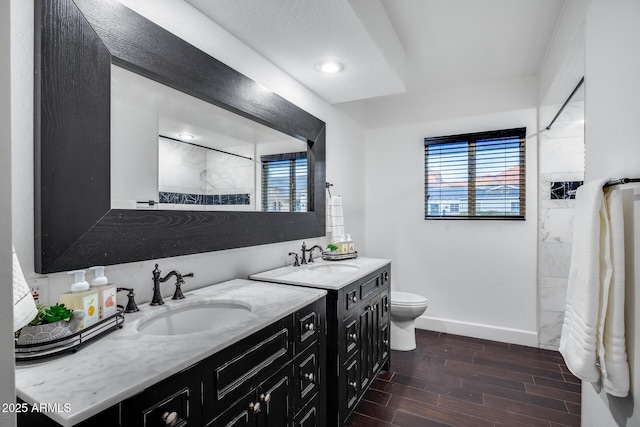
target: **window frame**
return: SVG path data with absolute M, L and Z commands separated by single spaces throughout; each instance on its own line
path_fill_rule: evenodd
M 461 134 L 424 138 L 424 220 L 526 220 L 526 127 Z M 506 138 L 518 138 L 520 146 L 519 151 L 519 190 L 518 195 L 519 211 L 518 215 L 476 215 L 475 208 L 478 200 L 476 192 L 475 160 L 473 156 L 477 141 L 496 139 L 503 139 Z M 467 150 L 469 162 L 469 173 L 467 201 L 468 209 L 468 215 L 433 215 L 429 209 L 429 182 L 428 159 L 428 149 L 430 145 L 453 143 L 459 143 L 464 141 L 469 144 Z

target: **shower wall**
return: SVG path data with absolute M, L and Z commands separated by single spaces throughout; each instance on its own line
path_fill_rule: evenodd
M 547 349 L 558 350 L 564 312 L 571 251 L 575 189 L 580 185 L 584 178 L 585 153 L 584 146 L 584 101 L 576 101 L 569 103 L 550 130 L 542 130 L 539 136 L 539 280 L 539 347 Z M 541 107 L 540 114 L 540 123 L 546 127 L 560 108 L 560 104 Z

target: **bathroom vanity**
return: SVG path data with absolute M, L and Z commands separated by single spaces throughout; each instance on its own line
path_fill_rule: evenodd
M 389 368 L 390 358 L 390 285 L 391 261 L 383 259 L 358 258 L 344 261 L 322 261 L 296 267 L 289 266 L 253 275 L 251 279 L 267 282 L 272 282 L 323 289 L 327 291 L 326 303 L 327 325 L 327 388 L 334 391 L 327 396 L 327 426 L 342 426 L 379 372 Z
M 166 426 L 175 418 L 174 426 L 322 426 L 326 424 L 326 377 L 324 356 L 326 341 L 325 291 L 244 280 L 231 281 L 185 293 L 186 299 L 178 301 L 167 300 L 165 305 L 154 307 L 144 304 L 139 313 L 127 314 L 123 329 L 109 334 L 82 348 L 76 353 L 34 362 L 18 363 L 16 367 L 16 392 L 24 410 L 18 417 L 18 426 L 51 425 Z M 213 317 L 217 320 L 205 328 L 197 321 L 200 309 L 207 319 Z M 222 309 L 218 318 L 214 312 Z

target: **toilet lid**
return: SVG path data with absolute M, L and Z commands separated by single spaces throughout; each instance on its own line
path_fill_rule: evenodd
M 423 297 L 423 296 L 411 293 L 395 291 L 391 291 L 391 300 L 392 304 L 399 305 L 422 305 L 428 302 L 427 298 Z

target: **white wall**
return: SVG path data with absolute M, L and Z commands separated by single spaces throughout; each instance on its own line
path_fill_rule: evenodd
M 11 184 L 12 180 L 11 171 L 12 119 L 11 108 L 12 104 L 11 93 L 12 79 L 11 81 L 12 63 L 8 60 L 1 60 L 0 65 L 0 136 L 0 195 L 0 200 L 4 200 L 0 211 L 0 281 L 6 289 L 12 280 L 11 238 L 12 234 L 12 210 L 6 201 L 11 200 Z M 15 402 L 14 363 L 14 356 L 12 346 L 7 344 L 12 341 L 13 331 L 13 299 L 8 297 L 0 298 L 0 339 L 3 343 L 0 348 L 0 404 Z M 0 2 L 0 56 L 4 59 L 10 57 L 11 45 L 11 34 L 14 29 L 11 24 L 11 15 L 18 0 L 10 2 Z M 15 425 L 15 414 L 8 412 L 0 411 L 0 425 L 10 427 Z
M 502 101 L 494 102 L 509 96 L 498 93 L 495 98 L 473 99 L 474 104 L 490 104 L 493 109 L 501 112 L 460 116 L 446 120 L 430 121 L 423 116 L 423 121 L 415 124 L 371 129 L 366 132 L 366 197 L 367 255 L 393 259 L 392 289 L 422 294 L 429 299 L 429 306 L 425 314 L 416 321 L 416 327 L 527 345 L 537 346 L 537 161 L 536 108 L 509 110 Z M 526 176 L 527 194 L 526 221 L 484 221 L 424 220 L 424 138 L 429 137 L 518 127 L 527 126 Z M 518 92 L 533 94 L 521 101 L 535 107 L 536 99 L 535 88 L 523 88 Z M 456 108 L 450 104 L 462 100 L 456 97 L 442 107 L 452 111 Z M 478 92 L 471 91 L 470 98 Z
M 299 106 L 327 123 L 327 179 L 335 184 L 334 190 L 345 198 L 345 221 L 350 232 L 364 244 L 364 224 L 360 219 L 364 214 L 364 195 L 360 188 L 364 178 L 363 133 L 359 125 L 311 92 L 185 3 L 177 0 L 151 1 L 133 1 L 126 2 L 140 8 L 153 20 L 201 49 Z M 183 289 L 188 290 L 234 278 L 246 278 L 249 274 L 281 266 L 291 262 L 288 251 L 299 251 L 302 241 L 296 241 L 158 260 L 153 260 L 107 267 L 106 274 L 111 281 L 123 286 L 135 287 L 138 302 L 150 301 L 152 294 L 151 272 L 158 261 L 162 270 L 178 269 L 184 273 L 194 272 L 196 277 L 188 279 Z M 38 277 L 33 271 L 33 132 L 32 119 L 29 110 L 18 126 L 23 138 L 19 152 L 14 154 L 12 168 L 24 178 L 14 182 L 14 222 L 13 227 L 17 250 L 27 277 Z M 15 1 L 16 6 L 26 15 L 17 25 L 24 29 L 16 35 L 28 46 L 33 45 L 33 13 L 28 11 L 32 2 Z M 59 293 L 67 291 L 71 281 L 65 273 L 48 274 L 48 300 L 55 302 Z M 20 73 L 31 77 L 33 70 L 32 53 L 26 48 L 15 61 Z M 13 95 L 14 100 L 33 100 L 32 85 L 26 85 Z M 324 239 L 307 239 L 307 245 L 322 243 Z M 163 294 L 171 296 L 172 291 L 168 285 Z M 124 295 L 120 295 L 120 303 L 125 302 Z
M 637 51 L 640 38 L 640 3 L 636 0 L 592 0 L 586 16 L 586 125 L 585 133 L 586 157 L 585 180 L 592 180 L 603 176 L 622 177 L 640 177 L 640 102 L 640 80 L 640 56 Z M 635 201 L 635 214 L 628 209 L 625 216 L 626 228 L 635 228 L 635 235 L 630 232 L 626 234 L 627 288 L 626 320 L 627 336 L 627 348 L 632 378 L 631 396 L 624 398 L 615 398 L 597 392 L 591 384 L 582 383 L 582 422 L 585 427 L 618 426 L 640 426 L 640 411 L 633 405 L 640 395 L 640 342 L 637 338 L 637 316 L 640 299 L 640 274 L 632 275 L 640 259 L 640 216 L 637 211 L 640 207 L 640 201 Z

